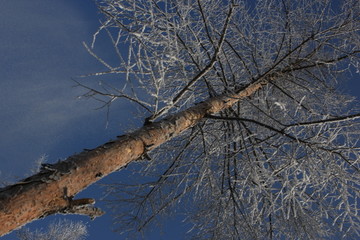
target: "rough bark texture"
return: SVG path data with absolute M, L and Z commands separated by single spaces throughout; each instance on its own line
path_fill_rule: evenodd
M 236 93 L 219 96 L 200 103 L 188 109 L 158 122 L 152 123 L 130 134 L 121 136 L 114 140 L 91 150 L 87 150 L 55 164 L 44 165 L 40 172 L 13 185 L 0 189 L 0 237 L 27 223 L 51 214 L 62 213 L 84 214 L 94 217 L 101 215 L 101 211 L 93 207 L 88 207 L 95 202 L 90 199 L 80 199 L 74 200 L 71 198 L 94 182 L 139 158 L 144 154 L 198 123 L 207 114 L 211 114 L 216 113 L 231 106 L 238 101 L 249 96 L 262 87 L 268 81 L 262 80 L 261 79 Z

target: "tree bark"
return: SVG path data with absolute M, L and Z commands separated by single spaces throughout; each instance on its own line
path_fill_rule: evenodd
M 88 205 L 95 203 L 90 199 L 77 199 L 73 201 L 72 197 L 90 185 L 105 176 L 125 166 L 131 162 L 139 158 L 147 152 L 153 149 L 201 121 L 206 114 L 213 114 L 230 107 L 235 103 L 251 95 L 270 81 L 263 78 L 232 94 L 226 94 L 211 98 L 188 109 L 168 117 L 160 121 L 149 124 L 130 134 L 121 136 L 94 149 L 81 152 L 55 164 L 47 164 L 43 166 L 40 172 L 17 183 L 0 189 L 0 237 L 34 220 L 53 214 L 60 213 L 84 214 L 94 217 L 101 215 L 102 211 Z

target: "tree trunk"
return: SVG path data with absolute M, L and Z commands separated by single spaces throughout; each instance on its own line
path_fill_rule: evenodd
M 148 151 L 153 149 L 201 121 L 206 114 L 213 114 L 230 107 L 240 100 L 251 95 L 268 82 L 262 78 L 236 93 L 211 98 L 188 109 L 168 117 L 160 121 L 149 124 L 130 134 L 121 136 L 94 149 L 81 152 L 55 164 L 44 164 L 40 172 L 17 183 L 0 189 L 0 237 L 27 223 L 51 214 L 60 213 L 84 214 L 94 217 L 101 215 L 102 211 L 91 206 L 95 202 L 91 199 L 79 199 L 73 200 L 72 197 L 94 182 L 139 158 Z

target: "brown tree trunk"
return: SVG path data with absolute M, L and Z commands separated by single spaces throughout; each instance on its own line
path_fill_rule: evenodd
M 94 182 L 139 158 L 148 151 L 153 149 L 201 121 L 206 114 L 213 114 L 229 107 L 240 100 L 251 95 L 268 82 L 264 80 L 259 80 L 234 94 L 229 94 L 211 98 L 177 114 L 172 115 L 165 119 L 145 126 L 130 134 L 120 136 L 115 140 L 104 144 L 92 150 L 84 151 L 65 160 L 52 165 L 44 165 L 40 172 L 13 185 L 0 189 L 0 237 L 27 223 L 51 214 L 60 213 L 86 214 L 93 218 L 102 214 L 100 210 L 90 206 L 95 202 L 91 199 L 81 199 L 73 200 L 72 197 Z

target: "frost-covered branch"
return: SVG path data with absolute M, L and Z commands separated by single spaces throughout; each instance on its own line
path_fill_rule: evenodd
M 116 76 L 112 89 L 97 87 L 93 94 L 110 97 L 120 92 L 139 104 L 150 114 L 148 120 L 160 119 L 216 96 L 231 96 L 242 91 L 250 94 L 229 108 L 205 118 L 190 130 L 150 153 L 152 159 L 141 172 L 149 174 L 149 181 L 111 186 L 111 191 L 121 196 L 113 199 L 113 206 L 118 209 L 117 222 L 126 229 L 138 230 L 151 225 L 161 215 L 177 211 L 178 203 L 188 206 L 189 219 L 194 224 L 193 233 L 196 238 L 231 239 L 237 238 L 252 239 L 306 238 L 315 239 L 330 236 L 357 238 L 360 234 L 360 220 L 357 216 L 360 180 L 359 172 L 360 166 L 359 137 L 360 131 L 358 102 L 339 91 L 343 84 L 343 79 L 350 76 L 357 78 L 360 64 L 360 3 L 355 0 L 336 1 L 328 0 L 271 0 L 257 1 L 231 0 L 194 0 L 186 1 L 164 0 L 103 0 L 98 4 L 105 18 L 96 36 L 103 33 L 110 37 L 119 64 L 102 63 L 102 57 L 96 57 L 105 68 L 99 75 L 108 72 Z M 251 84 L 261 84 L 261 88 L 253 89 Z

